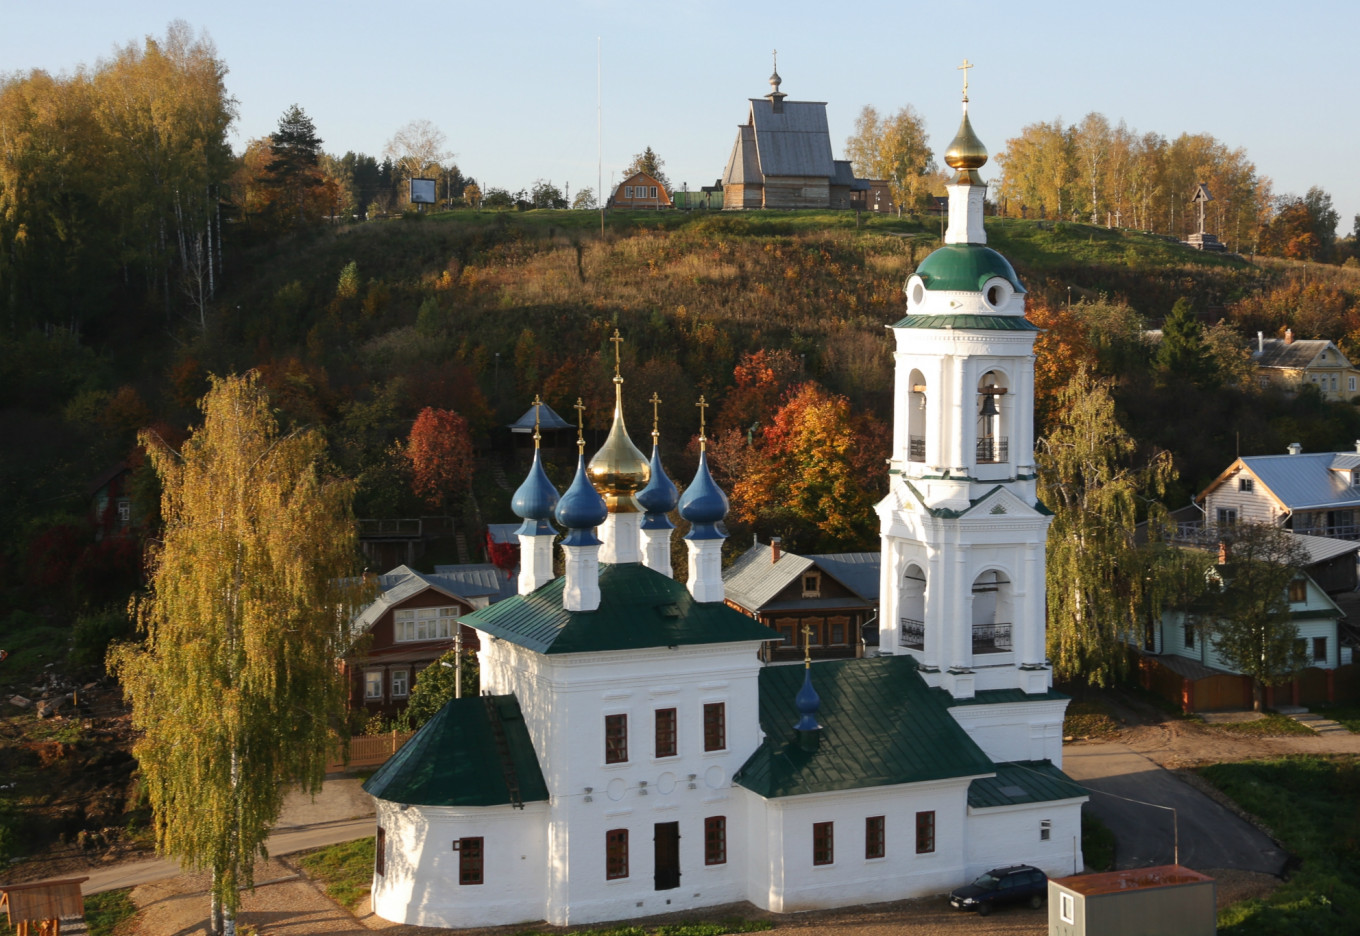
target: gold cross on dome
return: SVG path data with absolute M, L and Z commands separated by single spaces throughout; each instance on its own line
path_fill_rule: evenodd
M 957 67 L 956 70 L 962 70 L 964 74 L 963 77 L 963 98 L 964 102 L 968 102 L 968 76 L 967 72 L 969 68 L 977 67 L 965 58 L 962 65 Z
M 802 629 L 804 639 L 805 661 L 805 666 L 810 666 L 810 650 L 813 631 L 811 625 L 805 623 Z
M 615 377 L 620 377 L 620 346 L 623 340 L 618 329 L 616 327 L 613 336 L 608 339 L 614 344 L 615 364 Z
M 705 398 L 702 394 L 696 406 L 700 409 L 700 416 L 701 422 L 699 439 L 701 452 L 705 450 L 706 441 L 705 428 L 705 422 L 706 410 L 710 404 L 707 403 Z
M 774 71 L 777 72 L 777 48 L 772 51 L 772 57 L 773 61 Z
M 652 433 L 654 445 L 659 437 L 659 412 L 658 408 L 661 400 L 655 391 L 648 402 L 652 402 L 654 413 L 654 423 Z
M 540 437 L 540 415 L 542 403 L 540 394 L 536 394 L 533 404 L 535 416 L 534 432 L 533 439 L 535 444 L 535 448 L 539 447 Z
M 578 450 L 581 455 L 584 451 L 583 422 L 583 415 L 585 407 L 581 398 L 579 396 L 573 408 L 577 410 L 578 414 Z

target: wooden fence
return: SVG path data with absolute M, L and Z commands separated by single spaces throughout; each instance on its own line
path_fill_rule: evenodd
M 376 735 L 356 735 L 349 740 L 348 749 L 349 758 L 347 764 L 342 756 L 335 756 L 327 767 L 327 771 L 334 771 L 381 765 L 392 756 L 413 736 L 414 732 L 402 732 L 394 730 L 390 732 Z

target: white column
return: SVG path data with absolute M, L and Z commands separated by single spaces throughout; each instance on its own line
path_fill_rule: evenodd
M 598 609 L 600 601 L 599 576 L 599 543 L 585 546 L 562 546 L 565 557 L 565 585 L 563 593 L 563 607 L 569 611 L 592 611 Z
M 518 583 L 518 593 L 522 595 L 529 594 L 553 579 L 552 546 L 554 535 L 533 535 L 520 533 L 518 537 L 521 547 Z
M 949 466 L 969 471 L 975 460 L 976 418 L 973 401 L 976 395 L 973 389 L 968 356 L 957 355 L 952 358 L 954 369 L 952 385 L 955 395 L 952 425 L 954 436 L 951 447 Z
M 932 362 L 935 366 L 929 369 L 922 365 L 922 373 L 927 376 L 927 404 L 925 426 L 925 438 L 926 442 L 925 465 L 934 467 L 937 474 L 939 468 L 949 463 L 944 451 L 948 438 L 947 415 L 948 389 L 946 359 L 942 355 Z
M 724 585 L 721 575 L 721 549 L 723 540 L 719 538 L 698 540 L 686 539 L 688 553 L 689 577 L 687 584 L 689 591 L 696 601 L 705 602 L 723 602 L 725 595 Z
M 926 585 L 924 605 L 924 642 L 923 663 L 925 667 L 937 670 L 942 669 L 942 660 L 947 658 L 952 651 L 944 646 L 948 638 L 945 622 L 949 606 L 948 582 L 943 570 L 940 551 L 931 544 L 926 544 Z
M 1025 561 L 1028 581 L 1026 601 L 1024 609 L 1027 619 L 1027 646 L 1021 662 L 1041 667 L 1046 661 L 1046 587 L 1044 551 L 1041 545 L 1032 543 L 1026 547 Z
M 610 512 L 599 528 L 597 534 L 601 540 L 599 561 L 607 563 L 635 563 L 641 560 L 639 544 L 639 531 L 642 515 L 636 512 L 622 513 Z
M 960 244 L 965 243 L 986 244 L 986 237 L 983 220 L 983 209 L 987 184 L 970 184 L 946 185 L 948 196 L 948 225 L 945 236 L 945 244 Z
M 1034 357 L 1031 355 L 1022 360 L 1019 373 L 1017 406 L 1013 409 L 1015 423 L 1017 427 L 1013 460 L 1018 472 L 1023 468 L 1031 468 L 1034 464 L 1034 395 L 1035 389 L 1034 366 Z
M 643 544 L 642 549 L 642 561 L 645 566 L 668 577 L 674 577 L 671 558 L 671 547 L 672 529 L 666 529 L 645 529 L 640 531 Z

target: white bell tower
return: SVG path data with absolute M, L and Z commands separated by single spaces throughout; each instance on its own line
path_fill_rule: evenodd
M 949 225 L 944 245 L 929 255 L 906 282 L 907 315 L 891 327 L 896 341 L 894 416 L 890 493 L 878 506 L 882 541 L 880 653 L 913 655 L 927 681 L 965 699 L 982 690 L 1011 689 L 1044 694 L 1052 683 L 1045 651 L 1045 543 L 1051 516 L 1037 500 L 1033 448 L 1034 340 L 1038 330 L 1024 318 L 1025 290 L 1007 259 L 984 244 L 983 211 L 986 186 L 977 173 L 988 157 L 969 120 L 965 61 L 963 119 L 944 161 L 957 171 L 949 186 Z

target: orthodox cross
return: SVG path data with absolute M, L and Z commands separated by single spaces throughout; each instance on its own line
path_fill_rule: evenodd
M 534 432 L 533 438 L 536 450 L 540 443 L 540 415 L 542 403 L 540 395 L 536 394 L 535 399 L 532 404 L 534 408 L 535 417 Z
M 620 345 L 623 340 L 617 327 L 614 333 L 609 339 L 614 345 L 615 363 L 615 378 L 620 377 Z
M 976 66 L 971 63 L 965 58 L 962 65 L 955 69 L 964 71 L 963 82 L 963 101 L 968 103 L 968 79 L 967 70 Z
M 655 391 L 648 402 L 652 402 L 654 413 L 654 422 L 652 434 L 654 445 L 656 444 L 659 437 L 659 412 L 658 408 L 661 400 Z
M 805 667 L 810 668 L 810 648 L 813 631 L 811 625 L 805 623 L 802 630 L 804 638 L 805 662 Z
M 700 409 L 701 424 L 699 440 L 700 444 L 701 452 L 706 451 L 705 419 L 706 409 L 709 405 L 702 394 L 696 406 Z
M 777 49 L 773 49 L 772 52 L 773 65 L 774 65 L 773 69 L 777 74 Z
M 579 396 L 573 408 L 577 410 L 578 414 L 578 452 L 583 455 L 584 451 L 583 422 L 583 414 L 585 407 L 581 398 Z

